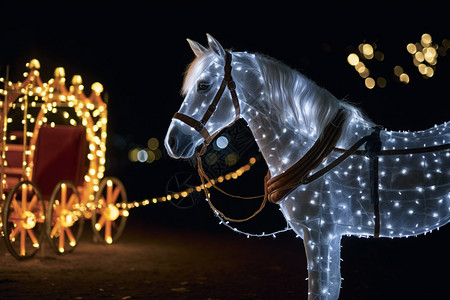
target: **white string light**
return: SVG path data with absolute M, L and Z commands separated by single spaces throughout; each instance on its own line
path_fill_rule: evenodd
M 378 165 L 375 182 L 375 169 L 370 166 L 373 159 L 365 155 L 350 155 L 331 171 L 314 181 L 299 186 L 278 203 L 289 226 L 281 232 L 291 229 L 304 240 L 308 269 L 308 299 L 338 299 L 341 285 L 340 266 L 341 237 L 347 235 L 362 237 L 375 236 L 374 229 L 379 223 L 379 236 L 391 238 L 414 236 L 426 233 L 450 222 L 450 126 L 445 123 L 423 131 L 413 132 L 400 132 L 380 130 L 381 151 L 392 151 L 390 155 L 377 156 Z M 348 150 L 358 141 L 374 132 L 375 124 L 365 117 L 358 108 L 336 98 L 300 73 L 277 61 L 262 55 L 243 52 L 232 52 L 232 74 L 241 109 L 241 117 L 247 122 L 273 177 L 286 172 L 308 152 L 339 111 L 346 113 L 345 120 L 336 147 Z M 183 86 L 184 101 L 179 112 L 198 120 L 211 102 L 224 75 L 219 72 L 225 64 L 224 49 L 215 39 L 208 35 L 209 50 L 195 42 L 189 41 L 197 57 L 189 67 Z M 187 158 L 194 154 L 196 149 L 204 140 L 201 134 L 184 123 L 174 118 L 169 127 L 165 142 L 169 155 L 175 158 Z M 210 133 L 215 133 L 234 122 L 235 118 L 233 102 L 229 93 L 223 93 L 216 109 L 205 125 Z M 430 36 L 422 36 L 424 44 L 420 53 L 429 57 L 425 61 L 432 65 L 437 61 Z M 215 214 L 223 225 L 238 233 L 250 236 L 275 236 L 279 232 L 256 234 L 246 233 L 224 221 L 223 215 L 216 209 Z M 360 51 L 366 60 L 383 56 L 369 44 L 362 44 Z M 332 151 L 323 163 L 323 168 L 342 154 Z M 360 58 L 355 54 L 348 57 L 349 64 L 357 66 Z M 372 199 L 374 187 L 378 192 L 378 214 Z M 410 150 L 437 146 L 435 151 L 422 152 Z M 405 73 L 398 68 L 397 73 L 400 79 L 407 81 Z M 373 88 L 376 82 L 372 79 L 366 82 L 367 88 Z M 361 64 L 356 71 L 366 74 Z M 411 152 L 398 154 L 396 150 L 406 150 Z M 197 88 L 200 82 L 203 89 Z M 363 145 L 358 151 L 364 151 Z

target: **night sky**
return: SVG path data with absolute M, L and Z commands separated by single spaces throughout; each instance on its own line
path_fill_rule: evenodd
M 395 9 L 373 0 L 368 6 L 359 1 L 335 1 L 332 5 L 322 2 L 318 5 L 284 4 L 280 1 L 249 4 L 240 2 L 182 1 L 178 3 L 167 1 L 126 1 L 98 3 L 69 2 L 5 4 L 3 0 L 0 5 L 1 19 L 0 76 L 5 76 L 5 66 L 10 65 L 10 80 L 22 80 L 26 62 L 36 57 L 41 63 L 41 76 L 45 82 L 53 76 L 53 69 L 64 66 L 68 83 L 74 74 L 81 74 L 88 94 L 94 81 L 103 83 L 108 102 L 108 132 L 107 173 L 123 179 L 132 200 L 164 195 L 166 184 L 172 175 L 180 170 L 194 170 L 188 162 L 178 162 L 168 158 L 162 143 L 172 116 L 182 102 L 180 90 L 185 69 L 194 56 L 185 39 L 189 38 L 206 45 L 206 33 L 213 35 L 224 47 L 239 51 L 259 52 L 275 58 L 300 71 L 335 95 L 358 105 L 375 122 L 393 130 L 420 130 L 450 120 L 448 109 L 450 73 L 450 54 L 438 57 L 434 76 L 427 80 L 419 73 L 406 49 L 407 43 L 419 43 L 423 33 L 431 34 L 434 43 L 441 45 L 444 39 L 450 39 L 448 16 L 439 14 L 447 8 L 426 3 L 422 6 L 410 3 L 400 4 Z M 370 90 L 365 87 L 364 81 L 347 61 L 347 55 L 357 51 L 360 43 L 376 44 L 376 50 L 384 54 L 384 61 L 366 60 L 374 78 L 383 76 L 387 83 L 385 88 L 376 87 Z M 163 158 L 150 164 L 128 161 L 128 151 L 137 147 L 146 147 L 148 139 L 154 137 L 159 140 Z M 410 77 L 409 84 L 400 83 L 393 71 L 398 64 Z M 260 167 L 252 180 L 261 185 L 264 174 L 264 167 Z

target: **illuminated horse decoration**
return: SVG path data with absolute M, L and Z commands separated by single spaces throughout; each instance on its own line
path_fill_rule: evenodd
M 269 168 L 266 192 L 269 199 L 279 204 L 287 221 L 295 232 L 303 239 L 307 258 L 309 299 L 338 299 L 341 284 L 340 267 L 340 253 L 341 237 L 345 235 L 387 237 L 405 237 L 423 234 L 446 224 L 450 218 L 450 124 L 439 125 L 427 130 L 415 132 L 399 132 L 382 130 L 365 117 L 356 107 L 339 100 L 304 76 L 276 60 L 259 54 L 225 51 L 215 39 L 208 34 L 209 50 L 194 41 L 188 40 L 196 58 L 188 68 L 182 90 L 185 98 L 179 111 L 174 115 L 165 140 L 166 149 L 172 158 L 187 158 L 193 156 L 197 147 L 209 144 L 216 134 L 239 118 L 243 118 L 248 124 Z

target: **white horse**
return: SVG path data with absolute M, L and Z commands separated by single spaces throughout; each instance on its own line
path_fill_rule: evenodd
M 378 156 L 377 182 L 371 184 L 370 158 L 365 155 L 354 153 L 316 180 L 296 187 L 279 202 L 285 218 L 293 229 L 304 241 L 307 256 L 309 299 L 338 299 L 341 284 L 340 267 L 340 248 L 342 235 L 374 236 L 374 226 L 378 222 L 380 237 L 407 237 L 425 233 L 448 223 L 450 219 L 450 150 L 444 146 L 450 142 L 450 125 L 444 124 L 427 130 L 415 132 L 398 132 L 381 130 L 379 134 L 382 150 L 392 150 L 435 147 L 437 151 L 412 151 L 408 154 L 404 153 Z M 165 147 L 172 158 L 190 158 L 204 141 L 210 142 L 214 134 L 233 123 L 238 118 L 243 118 L 248 124 L 264 157 L 272 177 L 282 174 L 306 154 L 338 112 L 345 112 L 345 118 L 336 148 L 348 149 L 363 137 L 372 134 L 375 125 L 355 107 L 336 98 L 300 73 L 273 59 L 262 55 L 243 52 L 228 52 L 212 37 L 208 35 L 209 50 L 194 41 L 188 41 L 196 57 L 187 70 L 182 90 L 185 98 L 178 113 L 173 118 L 165 138 Z M 230 76 L 235 84 L 224 88 L 225 64 L 231 64 Z M 332 151 L 317 169 L 320 169 L 340 156 L 340 152 Z M 378 193 L 378 214 L 374 210 L 374 200 L 371 192 L 375 187 Z M 217 108 L 207 113 L 209 105 L 215 101 Z

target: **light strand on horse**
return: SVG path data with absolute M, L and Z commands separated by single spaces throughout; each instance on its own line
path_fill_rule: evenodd
M 450 222 L 450 150 L 447 145 L 450 141 L 450 126 L 445 123 L 426 130 L 414 132 L 400 132 L 380 130 L 379 137 L 383 149 L 375 151 L 378 164 L 377 180 L 370 182 L 371 172 L 370 168 L 371 160 L 363 147 L 375 125 L 354 106 L 335 97 L 298 72 L 275 60 L 262 55 L 243 52 L 230 52 L 232 59 L 232 75 L 240 108 L 240 115 L 248 124 L 273 177 L 285 172 L 303 157 L 315 144 L 327 126 L 340 109 L 347 115 L 335 151 L 331 151 L 322 163 L 322 170 L 329 164 L 332 168 L 326 172 L 319 170 L 312 175 L 315 179 L 293 189 L 278 203 L 289 225 L 303 239 L 308 263 L 308 299 L 338 299 L 341 285 L 340 265 L 341 236 L 372 236 L 379 221 L 379 236 L 392 238 L 414 236 L 428 232 Z M 226 63 L 226 52 L 217 40 L 208 35 L 208 49 L 190 44 L 197 58 L 190 65 L 183 84 L 184 100 L 179 112 L 197 120 L 201 119 L 218 90 L 224 77 L 224 67 Z M 169 155 L 175 158 L 187 158 L 195 155 L 195 149 L 204 142 L 203 136 L 197 131 L 178 119 L 173 119 L 166 135 L 165 145 Z M 216 133 L 233 123 L 236 117 L 231 93 L 224 92 L 214 112 L 205 126 L 209 132 Z M 373 184 L 377 184 L 379 217 L 372 201 Z

